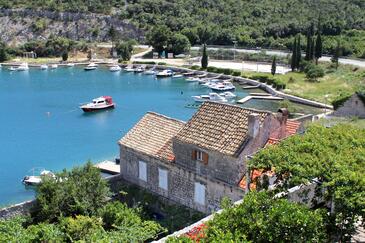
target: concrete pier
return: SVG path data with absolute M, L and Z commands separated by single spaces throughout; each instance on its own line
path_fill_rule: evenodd
M 95 167 L 99 169 L 101 171 L 110 174 L 115 175 L 120 173 L 120 165 L 115 163 L 114 161 L 109 161 L 105 160 L 107 161 L 103 161 L 97 164 L 95 164 Z

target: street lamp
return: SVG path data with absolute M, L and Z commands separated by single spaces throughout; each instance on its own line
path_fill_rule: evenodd
M 236 47 L 237 41 L 235 40 L 233 40 L 234 46 L 233 55 L 234 53 L 234 60 L 235 62 L 235 57 Z

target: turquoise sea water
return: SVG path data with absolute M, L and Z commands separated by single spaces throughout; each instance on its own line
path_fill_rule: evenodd
M 154 111 L 177 119 L 188 120 L 196 110 L 185 106 L 193 103 L 191 95 L 207 94 L 209 90 L 195 83 L 188 83 L 183 79 L 156 79 L 152 76 L 132 73 L 112 73 L 103 67 L 95 71 L 86 72 L 80 68 L 59 68 L 55 70 L 42 71 L 37 69 L 32 69 L 26 72 L 10 72 L 3 67 L 0 71 L 0 105 L 0 205 L 15 203 L 34 198 L 34 191 L 23 186 L 21 180 L 33 167 L 42 167 L 52 171 L 56 171 L 82 164 L 89 159 L 96 162 L 106 159 L 112 159 L 118 156 L 118 148 L 117 141 L 148 111 Z M 116 109 L 97 113 L 85 114 L 78 107 L 80 103 L 87 102 L 94 98 L 104 95 L 111 95 L 117 104 Z M 276 109 L 275 103 L 254 101 L 254 108 Z M 238 90 L 237 94 L 241 98 L 247 95 L 246 91 Z

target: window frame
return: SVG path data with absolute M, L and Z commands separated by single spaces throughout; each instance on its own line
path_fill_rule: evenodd
M 158 169 L 158 186 L 159 188 L 167 191 L 168 189 L 168 171 L 167 169 L 159 168 Z M 163 178 L 165 181 L 160 180 Z M 165 172 L 165 176 L 163 176 L 164 174 Z
M 138 163 L 138 178 L 142 181 L 147 182 L 147 163 L 144 161 L 139 160 Z M 141 169 L 144 168 L 144 170 Z M 141 166 L 142 165 L 144 166 Z M 141 173 L 142 172 L 144 173 Z
M 206 205 L 206 185 L 199 182 L 195 182 L 194 185 L 194 202 L 204 206 Z

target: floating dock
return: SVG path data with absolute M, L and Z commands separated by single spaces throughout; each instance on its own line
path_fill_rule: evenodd
M 114 161 L 108 161 L 106 160 L 94 165 L 97 168 L 101 171 L 106 173 L 114 175 L 119 174 L 120 174 L 120 165 L 115 163 Z
M 242 89 L 255 89 L 260 87 L 260 85 L 256 85 L 254 86 L 248 85 L 250 86 L 243 86 Z
M 237 101 L 238 104 L 243 104 L 252 99 L 270 100 L 282 100 L 284 99 L 280 97 L 270 96 L 253 96 L 249 95 L 251 96 L 246 96 L 246 97 Z

